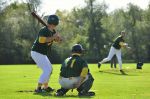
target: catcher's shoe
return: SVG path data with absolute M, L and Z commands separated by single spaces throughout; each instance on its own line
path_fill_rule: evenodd
M 59 92 L 57 92 L 53 95 L 58 96 L 63 96 L 65 94 L 61 91 Z
M 95 92 L 89 91 L 91 92 L 82 93 L 78 93 L 78 96 L 95 96 Z
M 98 62 L 98 68 L 102 67 L 101 66 L 100 62 Z
M 50 88 L 52 87 L 48 87 L 45 89 L 43 88 L 42 90 L 45 92 L 52 92 L 56 89 Z
M 64 96 L 69 90 L 70 89 L 61 88 L 59 89 L 58 89 L 56 93 L 53 95 L 58 96 Z

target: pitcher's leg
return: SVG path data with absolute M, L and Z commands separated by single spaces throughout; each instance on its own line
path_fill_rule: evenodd
M 122 61 L 121 54 L 121 50 L 117 50 L 119 51 L 116 51 L 116 54 L 118 62 L 120 69 L 121 71 L 122 69 Z
M 111 60 L 115 53 L 115 49 L 116 48 L 112 47 L 111 48 L 107 57 L 108 58 L 104 58 L 101 62 L 98 62 L 98 68 L 100 68 L 101 64 L 102 64 L 106 62 Z

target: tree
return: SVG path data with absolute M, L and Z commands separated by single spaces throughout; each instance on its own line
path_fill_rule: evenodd
M 139 52 L 140 54 L 140 48 L 139 43 L 140 43 L 138 39 L 138 31 L 136 31 L 136 26 L 138 21 L 141 21 L 141 15 L 142 15 L 141 11 L 142 11 L 139 7 L 134 5 L 130 3 L 128 6 L 129 6 L 128 9 L 127 15 L 128 21 L 128 25 L 127 23 L 128 27 L 128 30 L 131 31 L 131 39 L 132 41 L 131 42 L 133 46 L 133 48 L 137 48 L 135 49 L 134 50 L 135 60 L 137 61 L 141 60 L 140 57 Z
M 35 38 L 35 35 L 37 35 L 37 32 L 34 31 L 33 26 L 31 19 L 30 12 L 26 9 L 28 9 L 27 5 L 25 3 L 19 4 L 16 2 L 8 6 L 3 9 L 2 12 L 0 19 L 0 20 L 2 24 L 0 31 L 0 41 L 2 42 L 0 45 L 1 49 L 0 50 L 1 57 L 0 55 L 1 63 L 8 63 L 6 64 L 13 63 L 26 63 L 30 61 L 31 61 L 30 56 L 30 50 L 32 45 Z M 35 27 L 38 28 L 40 27 Z M 36 25 L 35 23 L 34 25 Z
M 101 47 L 102 49 L 103 45 L 105 37 L 104 31 L 105 31 L 103 27 L 102 26 L 102 22 L 101 22 L 103 17 L 107 15 L 105 11 L 107 7 L 106 6 L 105 4 L 100 5 L 96 4 L 94 4 L 95 0 L 86 0 L 87 6 L 85 7 L 86 11 L 86 13 L 85 13 L 87 17 L 83 17 L 88 19 L 86 20 L 90 21 L 86 23 L 88 23 L 88 36 L 89 50 L 89 54 L 92 58 L 90 59 L 94 61 L 92 62 L 95 62 L 99 60 L 99 59 L 102 55 L 101 51 L 102 53 Z

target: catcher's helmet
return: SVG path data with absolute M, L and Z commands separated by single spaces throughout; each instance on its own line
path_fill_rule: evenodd
M 48 18 L 47 23 L 49 24 L 58 25 L 59 23 L 59 19 L 57 15 L 50 15 Z
M 82 53 L 85 49 L 84 50 L 81 44 L 75 44 L 72 48 L 72 53 Z

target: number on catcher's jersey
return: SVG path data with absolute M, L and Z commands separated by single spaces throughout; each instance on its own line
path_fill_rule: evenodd
M 70 67 L 73 68 L 74 64 L 76 59 L 73 59 L 71 64 Z
M 73 68 L 74 64 L 76 60 L 77 59 L 72 59 L 72 57 L 70 57 L 66 59 L 65 62 L 65 67 L 69 66 L 67 65 L 69 61 L 71 61 L 70 66 L 68 67 Z

